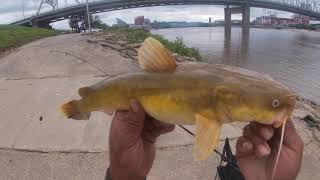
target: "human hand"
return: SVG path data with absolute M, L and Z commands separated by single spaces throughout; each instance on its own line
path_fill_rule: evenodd
M 110 157 L 110 173 L 113 180 L 141 180 L 145 178 L 152 167 L 156 152 L 155 143 L 158 136 L 173 131 L 175 126 L 171 124 L 167 124 L 156 120 L 147 115 L 141 105 L 136 100 L 132 100 L 131 105 L 129 110 L 117 110 L 112 121 L 109 139 Z
M 275 129 L 272 126 L 259 124 L 254 122 L 249 124 L 244 129 L 243 134 L 244 135 L 237 140 L 236 149 L 236 156 L 240 169 L 246 180 L 269 180 L 271 179 L 276 160 L 280 142 L 281 128 Z M 294 126 L 291 120 L 288 120 L 285 129 L 284 133 L 283 146 L 281 150 L 278 164 L 275 173 L 274 180 L 291 180 L 295 179 L 299 172 L 301 165 L 303 147 L 303 143 Z

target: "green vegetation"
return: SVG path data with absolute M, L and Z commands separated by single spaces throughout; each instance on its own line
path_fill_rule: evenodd
M 38 39 L 46 37 L 53 36 L 60 34 L 60 31 L 52 30 L 37 28 L 24 27 L 20 26 L 6 25 L 0 25 L 0 52 L 13 47 L 17 47 L 32 41 Z
M 180 55 L 189 57 L 197 59 L 195 60 L 197 61 L 201 61 L 202 59 L 198 49 L 196 48 L 191 48 L 186 46 L 183 41 L 182 38 L 178 38 L 174 41 L 170 41 L 163 37 L 164 36 L 156 35 L 152 34 L 143 30 L 136 30 L 125 28 L 109 28 L 108 30 L 113 32 L 113 33 L 126 35 L 125 36 L 126 38 L 129 43 L 141 43 L 147 38 L 151 36 L 158 40 L 167 48 L 172 52 Z

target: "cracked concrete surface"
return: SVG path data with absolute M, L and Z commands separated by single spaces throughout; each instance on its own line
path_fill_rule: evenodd
M 60 105 L 70 99 L 79 98 L 76 92 L 81 87 L 93 84 L 103 79 L 125 73 L 135 72 L 140 69 L 135 62 L 122 56 L 118 52 L 87 41 L 88 36 L 82 36 L 78 34 L 71 34 L 39 40 L 21 47 L 7 56 L 0 59 L 0 180 L 7 179 L 103 179 L 108 162 L 108 135 L 111 117 L 103 113 L 94 113 L 89 121 L 75 121 L 65 119 L 60 113 L 58 109 Z M 206 162 L 196 162 L 192 159 L 191 150 L 194 139 L 177 126 L 175 131 L 169 134 L 161 136 L 157 145 L 158 149 L 155 163 L 148 179 L 213 179 L 218 158 L 214 153 Z M 310 142 L 304 155 L 304 163 L 300 175 L 300 179 L 319 179 L 320 164 L 318 161 L 320 156 L 316 145 Z M 234 146 L 236 137 L 241 135 L 241 127 L 244 125 L 233 124 L 224 126 L 221 135 L 221 142 L 226 137 L 233 138 L 231 142 Z M 194 126 L 187 127 L 194 132 Z M 205 68 L 205 63 L 198 66 Z M 299 130 L 304 133 L 303 127 Z

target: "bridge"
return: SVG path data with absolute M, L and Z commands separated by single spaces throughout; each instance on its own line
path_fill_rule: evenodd
M 238 13 L 242 13 L 243 17 L 243 27 L 248 28 L 250 19 L 250 7 L 266 8 L 271 9 L 285 11 L 308 16 L 312 18 L 320 20 L 320 0 L 100 0 L 100 1 L 89 2 L 90 13 L 98 13 L 119 10 L 133 8 L 156 6 L 181 5 L 225 5 L 225 15 L 226 29 L 231 29 L 231 14 Z M 78 4 L 68 7 L 58 8 L 58 0 L 42 0 L 38 11 L 36 15 L 11 23 L 14 25 L 35 26 L 48 27 L 50 23 L 67 19 L 73 15 L 84 15 L 86 12 L 86 4 L 82 4 L 77 0 L 75 0 Z M 50 4 L 53 8 L 53 10 L 48 12 L 39 13 L 43 2 Z M 234 8 L 229 8 L 230 5 Z

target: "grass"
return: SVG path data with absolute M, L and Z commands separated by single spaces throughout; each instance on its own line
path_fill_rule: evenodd
M 125 28 L 109 28 L 108 30 L 113 32 L 113 33 L 125 35 L 128 42 L 129 43 L 141 43 L 147 38 L 151 36 L 158 40 L 167 48 L 171 51 L 171 52 L 176 53 L 182 56 L 185 56 L 193 58 L 197 61 L 201 61 L 202 59 L 198 49 L 197 48 L 187 47 L 184 43 L 182 38 L 176 38 L 176 40 L 172 41 L 170 41 L 162 36 L 158 35 L 151 34 L 150 32 L 146 32 L 142 30 L 136 30 Z
M 3 51 L 7 49 L 20 46 L 37 39 L 58 35 L 60 34 L 60 31 L 44 29 L 40 28 L 35 28 L 18 26 L 10 25 L 0 25 L 0 51 Z

